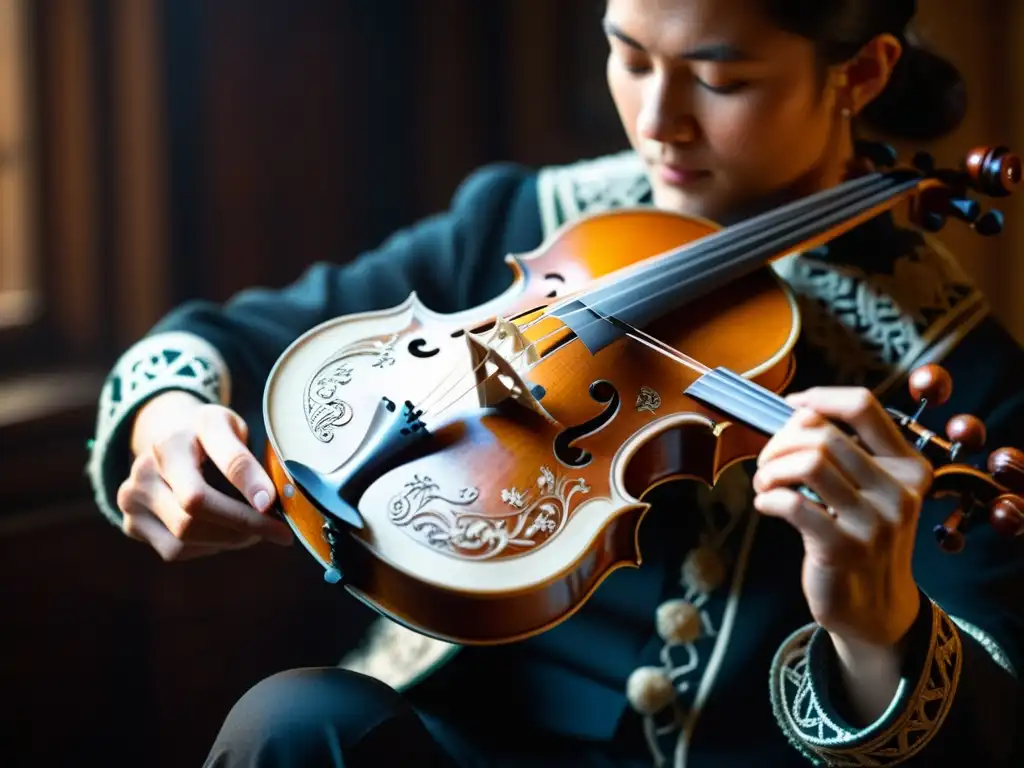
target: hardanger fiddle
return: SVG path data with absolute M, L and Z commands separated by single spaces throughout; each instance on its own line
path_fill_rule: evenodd
M 1001 213 L 982 211 L 969 192 L 1004 197 L 1022 180 L 1020 158 L 1001 147 L 974 149 L 958 170 L 937 169 L 925 153 L 904 168 L 885 147 L 876 152 L 876 170 L 729 227 L 657 209 L 629 209 L 591 215 L 558 231 L 534 252 L 506 257 L 515 279 L 506 293 L 471 311 L 442 316 L 425 308 L 414 296 L 388 310 L 339 317 L 310 330 L 285 349 L 267 380 L 263 406 L 268 438 L 265 463 L 279 494 L 282 515 L 332 581 L 382 614 L 422 634 L 463 644 L 493 644 L 529 637 L 567 619 L 614 569 L 642 564 L 637 538 L 650 489 L 674 479 L 692 479 L 711 485 L 728 466 L 753 458 L 793 411 L 780 394 L 792 378 L 801 316 L 792 294 L 768 265 L 776 259 L 822 244 L 879 214 L 905 204 L 914 224 L 935 232 L 951 217 L 966 222 L 982 236 L 1001 231 Z M 983 469 L 961 460 L 984 447 L 984 424 L 966 413 L 950 421 L 943 439 L 918 422 L 923 408 L 949 399 L 952 383 L 941 368 L 930 366 L 913 373 L 908 384 L 922 406 L 915 414 L 889 413 L 935 467 L 932 496 L 956 495 L 961 504 L 949 520 L 935 522 L 936 537 L 951 552 L 963 547 L 963 531 L 982 509 L 999 531 L 1011 536 L 1024 532 L 1024 454 L 1010 447 L 994 452 Z

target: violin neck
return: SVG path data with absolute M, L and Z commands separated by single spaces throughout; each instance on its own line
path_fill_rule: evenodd
M 588 291 L 574 300 L 551 310 L 550 314 L 560 318 L 594 354 L 632 328 L 641 328 L 666 313 L 750 273 L 787 254 L 822 244 L 891 208 L 920 185 L 922 177 L 912 170 L 886 173 L 872 173 L 758 215 L 661 256 L 616 282 Z
M 725 368 L 720 367 L 709 371 L 692 383 L 685 391 L 686 395 L 703 404 L 769 436 L 776 434 L 787 422 L 795 410 L 781 396 Z

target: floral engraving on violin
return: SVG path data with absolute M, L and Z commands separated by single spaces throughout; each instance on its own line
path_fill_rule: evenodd
M 378 354 L 378 359 L 373 363 L 373 367 L 378 368 L 382 368 L 394 365 L 395 361 L 393 353 L 399 337 L 398 335 L 393 335 L 385 344 Z
M 505 556 L 513 556 L 537 549 L 556 535 L 563 529 L 571 513 L 573 496 L 591 491 L 584 478 L 558 477 L 547 466 L 541 466 L 535 489 L 518 490 L 514 488 L 502 490 L 501 498 L 513 511 L 498 515 L 475 513 L 467 509 L 480 498 L 479 488 L 463 486 L 452 498 L 441 491 L 440 486 L 429 477 L 417 475 L 405 485 L 403 491 L 391 499 L 389 506 L 390 521 L 422 543 L 456 557 L 475 560 L 485 560 Z
M 340 389 L 351 382 L 353 370 L 349 363 L 335 359 L 329 361 L 317 372 L 307 387 L 304 407 L 307 424 L 313 433 L 321 442 L 328 443 L 334 439 L 336 429 L 348 423 L 353 418 L 353 410 L 350 404 L 341 398 Z
M 657 391 L 647 386 L 642 386 L 636 400 L 636 410 L 639 412 L 646 412 L 654 413 L 663 401 Z

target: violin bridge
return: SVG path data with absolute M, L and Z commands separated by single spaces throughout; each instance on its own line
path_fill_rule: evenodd
M 536 413 L 553 425 L 560 425 L 543 406 L 540 401 L 543 396 L 543 388 L 531 383 L 526 376 L 529 367 L 541 359 L 533 344 L 526 339 L 514 323 L 500 319 L 491 331 L 483 338 L 470 334 L 466 334 L 473 369 L 476 377 L 479 405 L 484 408 L 493 407 L 510 400 Z

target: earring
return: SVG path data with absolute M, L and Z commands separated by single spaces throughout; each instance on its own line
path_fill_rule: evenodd
M 841 117 L 845 120 L 849 120 L 852 115 L 850 108 L 846 107 L 842 107 L 840 111 Z

